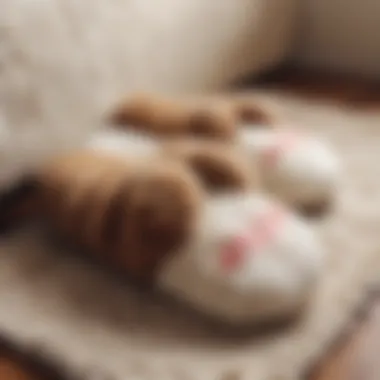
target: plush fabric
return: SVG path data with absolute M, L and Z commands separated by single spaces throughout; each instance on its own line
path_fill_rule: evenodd
M 377 158 L 380 140 L 379 115 L 345 108 L 340 106 L 299 100 L 286 94 L 272 94 L 274 100 L 282 109 L 290 122 L 322 134 L 337 147 L 343 158 L 345 170 L 339 204 L 331 217 L 314 227 L 321 230 L 328 248 L 327 267 L 310 307 L 297 323 L 268 335 L 262 336 L 247 334 L 236 336 L 206 324 L 187 310 L 143 293 L 134 292 L 119 280 L 87 262 L 80 260 L 80 256 L 66 249 L 58 250 L 34 231 L 18 232 L 6 239 L 2 239 L 0 247 L 0 333 L 30 352 L 42 354 L 44 359 L 60 364 L 75 379 L 99 379 L 121 380 L 129 377 L 138 380 L 180 380 L 221 379 L 304 380 L 304 371 L 324 355 L 337 336 L 346 331 L 355 310 L 365 302 L 370 285 L 379 285 L 380 259 L 378 252 L 380 242 L 378 233 L 380 196 L 379 171 Z
M 159 0 L 109 0 L 105 1 L 47 0 L 42 1 L 2 0 L 0 4 L 0 152 L 2 159 L 0 169 L 0 187 L 14 181 L 26 171 L 59 150 L 75 145 L 97 124 L 104 111 L 123 94 L 139 89 L 148 89 L 160 91 L 200 91 L 222 86 L 241 75 L 257 73 L 278 63 L 287 52 L 291 38 L 296 0 Z

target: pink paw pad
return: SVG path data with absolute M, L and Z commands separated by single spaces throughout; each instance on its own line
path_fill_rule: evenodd
M 239 268 L 245 262 L 248 251 L 251 246 L 248 236 L 238 236 L 234 238 L 223 247 L 220 257 L 220 265 L 224 273 L 228 273 L 232 272 Z
M 219 263 L 223 273 L 230 274 L 243 267 L 248 258 L 248 255 L 253 255 L 270 244 L 275 239 L 276 235 L 286 219 L 286 212 L 278 207 L 271 210 L 255 220 L 254 222 L 246 232 L 233 238 L 222 248 Z
M 270 167 L 274 166 L 278 163 L 285 153 L 286 153 L 297 147 L 303 138 L 299 134 L 292 132 L 284 132 L 280 133 L 270 146 L 264 151 L 264 156 L 263 156 L 265 164 Z

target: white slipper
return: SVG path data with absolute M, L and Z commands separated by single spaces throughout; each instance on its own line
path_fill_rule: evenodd
M 284 319 L 300 312 L 311 294 L 322 267 L 323 251 L 318 240 L 313 231 L 304 221 L 278 203 L 262 194 L 233 194 L 226 196 L 210 196 L 203 202 L 192 237 L 187 245 L 173 255 L 162 265 L 158 278 L 158 286 L 167 293 L 189 304 L 194 308 L 219 320 L 235 324 L 252 323 L 270 319 Z M 112 133 L 108 130 L 94 136 L 88 146 L 93 149 L 99 150 L 126 157 L 139 155 L 144 156 L 157 153 L 161 145 L 156 140 L 131 133 Z
M 161 148 L 159 142 L 150 136 L 136 133 L 133 131 L 115 129 L 107 126 L 96 131 L 88 140 L 85 147 L 92 150 L 104 152 L 120 157 L 143 157 L 159 153 Z
M 163 267 L 158 280 L 160 287 L 178 299 L 183 300 L 197 309 L 213 317 L 232 324 L 242 324 L 287 318 L 299 313 L 310 297 L 323 266 L 323 251 L 318 240 L 306 223 L 271 200 L 267 199 L 260 195 L 236 196 L 214 198 L 207 201 L 204 210 L 199 219 L 194 238 L 188 246 L 173 256 Z
M 327 143 L 312 136 L 305 136 L 298 132 L 284 129 L 276 130 L 245 126 L 238 132 L 238 143 L 245 151 L 256 166 L 258 162 L 266 188 L 281 199 L 286 202 L 297 207 L 312 208 L 322 207 L 331 203 L 338 189 L 340 173 L 340 165 L 337 157 Z

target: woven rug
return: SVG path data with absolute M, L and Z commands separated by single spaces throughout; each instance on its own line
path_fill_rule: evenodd
M 378 285 L 380 278 L 380 167 L 378 163 L 380 140 L 380 114 L 355 111 L 335 104 L 301 99 L 278 92 L 262 94 L 277 104 L 288 121 L 299 127 L 319 133 L 334 143 L 342 157 L 345 171 L 338 204 L 330 217 L 314 224 L 327 242 L 329 257 L 323 278 L 307 312 L 294 324 L 263 334 L 253 333 L 235 334 L 212 327 L 191 313 L 154 295 L 133 290 L 117 276 L 106 272 L 67 249 L 59 248 L 36 226 L 27 227 L 0 241 L 0 333 L 22 349 L 59 366 L 70 379 L 197 380 L 294 380 L 304 378 L 306 372 L 324 355 L 335 340 L 348 329 L 356 311 L 364 306 L 370 289 Z

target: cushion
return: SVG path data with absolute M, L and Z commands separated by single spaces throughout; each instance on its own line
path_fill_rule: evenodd
M 46 0 L 40 1 L 2 0 L 0 16 L 0 154 L 2 158 L 0 169 L 0 187 L 9 185 L 58 150 L 70 148 L 82 141 L 116 100 L 134 90 L 197 92 L 218 88 L 243 75 L 258 73 L 279 63 L 287 54 L 291 38 L 296 0 L 206 0 L 110 0 L 104 1 L 82 0 Z

